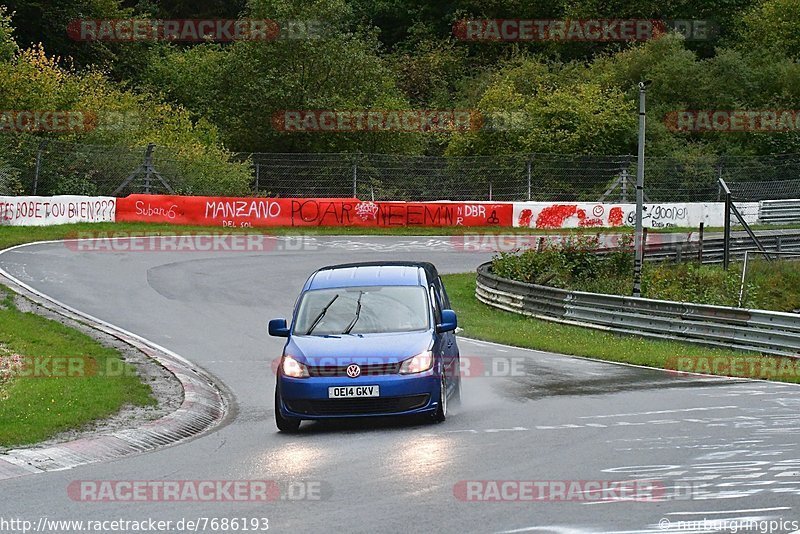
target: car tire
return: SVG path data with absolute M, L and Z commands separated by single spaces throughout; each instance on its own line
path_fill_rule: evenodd
M 458 407 L 461 405 L 461 377 L 459 376 L 456 382 L 451 402 L 452 405 Z
M 276 427 L 283 433 L 293 433 L 298 431 L 302 419 L 283 417 L 280 411 L 280 400 L 278 391 L 276 387 L 275 400 L 275 409 L 274 407 Z
M 437 409 L 433 415 L 433 422 L 440 423 L 446 420 L 447 413 L 447 386 L 446 373 L 442 372 L 440 384 L 440 395 Z

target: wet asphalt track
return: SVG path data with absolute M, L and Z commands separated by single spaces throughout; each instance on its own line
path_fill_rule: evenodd
M 469 272 L 490 255 L 453 250 L 450 238 L 322 237 L 306 241 L 306 251 L 276 250 L 257 253 L 77 252 L 61 243 L 26 246 L 0 255 L 0 268 L 55 299 L 163 345 L 210 371 L 233 393 L 235 405 L 226 425 L 194 441 L 117 461 L 0 482 L 0 518 L 171 520 L 205 517 L 269 518 L 270 532 L 674 532 L 703 532 L 681 521 L 711 521 L 719 533 L 724 520 L 800 521 L 800 388 L 787 385 L 675 376 L 665 372 L 606 364 L 460 339 L 461 356 L 479 358 L 489 367 L 505 361 L 521 362 L 524 376 L 464 378 L 462 406 L 440 425 L 378 421 L 341 424 L 304 424 L 300 435 L 278 435 L 274 426 L 272 360 L 280 354 L 281 340 L 268 337 L 265 323 L 274 316 L 289 316 L 295 297 L 310 271 L 325 264 L 374 259 L 431 260 L 444 272 Z M 73 480 L 275 480 L 284 485 L 304 480 L 321 483 L 323 500 L 261 503 L 87 503 L 70 500 L 66 488 Z M 653 480 L 681 496 L 657 502 L 633 502 L 629 500 L 550 502 L 463 502 L 453 494 L 460 481 L 519 480 Z M 785 524 L 771 532 L 790 532 L 800 527 Z

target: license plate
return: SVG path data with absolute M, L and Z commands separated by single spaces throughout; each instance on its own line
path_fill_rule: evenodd
M 379 385 L 368 385 L 366 386 L 353 386 L 329 387 L 329 398 L 346 398 L 369 397 L 379 397 Z

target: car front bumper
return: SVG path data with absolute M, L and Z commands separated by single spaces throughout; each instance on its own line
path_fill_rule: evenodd
M 422 414 L 435 412 L 439 405 L 440 380 L 438 375 L 432 370 L 412 375 L 401 375 L 397 374 L 369 376 L 362 376 L 355 379 L 344 377 L 313 377 L 301 379 L 290 378 L 282 376 L 278 377 L 278 408 L 284 417 L 304 419 L 324 419 L 335 418 L 392 416 Z M 380 386 L 380 397 L 358 397 L 342 399 L 329 399 L 328 392 L 330 387 L 369 386 Z

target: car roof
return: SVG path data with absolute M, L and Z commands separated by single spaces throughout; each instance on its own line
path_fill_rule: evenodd
M 438 274 L 436 268 L 431 263 L 425 262 L 395 261 L 375 261 L 334 265 L 321 268 L 310 277 L 303 290 L 308 290 L 360 286 L 394 285 L 417 286 L 425 286 L 430 281 L 438 280 Z

